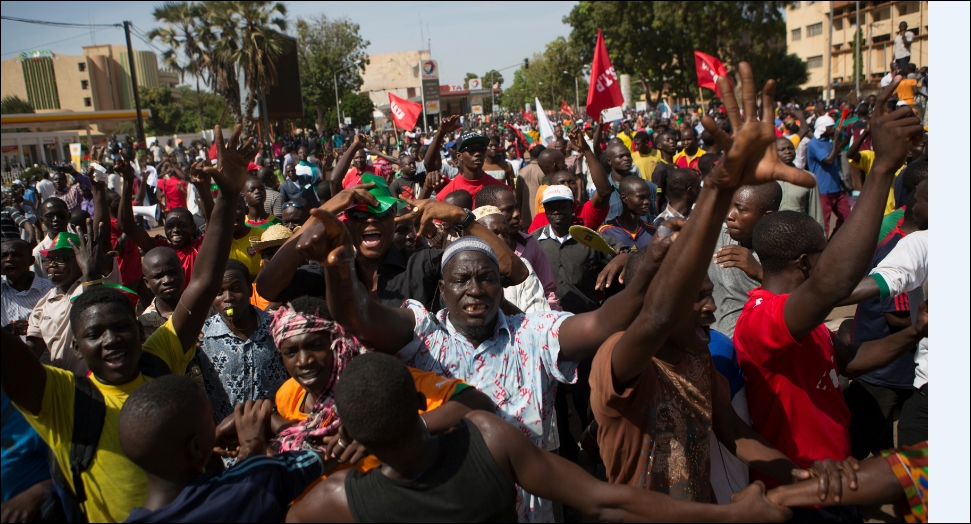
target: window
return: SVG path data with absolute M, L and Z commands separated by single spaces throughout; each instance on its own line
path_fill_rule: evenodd
M 86 70 L 86 63 L 84 62 L 79 62 L 78 64 L 78 68 L 79 72 L 85 72 Z
M 89 81 L 87 80 L 81 80 L 81 89 L 83 90 L 87 90 L 89 87 Z
M 834 30 L 839 31 L 843 30 L 843 20 L 840 18 L 834 19 L 833 26 Z
M 84 101 L 84 106 L 87 107 L 91 107 L 92 105 L 92 100 L 90 97 L 86 97 L 82 100 Z
M 818 56 L 810 57 L 806 59 L 807 67 L 811 69 L 816 68 L 821 68 L 823 65 L 823 55 Z
M 792 41 L 796 41 L 801 40 L 802 35 L 801 28 L 796 28 L 798 29 L 793 29 L 791 32 L 791 39 Z
M 878 22 L 884 20 L 890 19 L 890 7 L 885 8 L 877 9 L 872 12 L 873 22 Z
M 793 10 L 799 9 L 800 7 L 801 2 L 799 1 L 793 1 L 790 7 Z
M 919 2 L 899 2 L 897 6 L 898 11 L 898 15 L 901 16 L 909 14 L 918 13 L 920 9 Z
M 823 22 L 818 23 L 807 26 L 807 37 L 812 37 L 821 35 L 823 32 Z
M 407 88 L 407 98 L 411 98 L 415 97 L 417 93 L 416 88 L 412 87 L 408 87 L 410 88 Z

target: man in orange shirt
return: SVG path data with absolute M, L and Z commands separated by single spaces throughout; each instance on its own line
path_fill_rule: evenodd
M 348 436 L 334 408 L 333 392 L 343 370 L 351 359 L 362 353 L 363 347 L 356 338 L 345 333 L 342 327 L 331 319 L 326 301 L 318 297 L 303 296 L 273 312 L 270 330 L 290 377 L 276 393 L 277 414 L 272 417 L 271 427 L 277 436 L 273 443 L 280 452 L 311 449 L 332 455 L 342 463 L 341 469 L 352 467 L 363 472 L 378 466 L 380 462 L 363 447 Z M 437 434 L 452 428 L 471 410 L 495 411 L 495 406 L 487 396 L 460 380 L 444 378 L 438 375 L 411 369 L 416 387 L 426 398 L 427 409 L 421 414 L 430 434 Z M 222 422 L 217 429 L 217 443 L 228 444 L 235 440 L 235 420 L 231 417 Z
M 914 98 L 917 84 L 916 75 L 916 64 L 908 64 L 906 71 L 906 77 L 899 84 L 893 93 L 898 99 L 898 106 L 906 105 L 909 106 L 915 106 L 915 102 Z

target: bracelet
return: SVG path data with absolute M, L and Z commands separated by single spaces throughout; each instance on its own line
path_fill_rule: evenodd
M 97 279 L 89 281 L 81 283 L 82 287 L 89 287 L 97 285 L 102 285 L 103 283 L 103 279 Z

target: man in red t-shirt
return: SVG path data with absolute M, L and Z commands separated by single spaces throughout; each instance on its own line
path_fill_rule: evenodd
M 887 102 L 900 77 L 880 94 L 872 124 L 875 162 L 853 213 L 838 234 L 828 244 L 823 230 L 811 216 L 792 211 L 776 212 L 761 219 L 753 232 L 753 244 L 763 268 L 762 286 L 752 290 L 736 326 L 734 339 L 741 367 L 744 371 L 753 426 L 764 438 L 803 468 L 820 459 L 843 459 L 851 454 L 849 435 L 850 414 L 842 395 L 838 375 L 852 377 L 886 366 L 914 346 L 927 334 L 926 313 L 913 326 L 883 339 L 847 346 L 822 324 L 833 308 L 846 300 L 865 275 L 876 248 L 877 234 L 894 174 L 907 156 L 909 139 L 922 133 L 919 120 L 905 108 L 886 114 Z
M 159 180 L 158 187 L 162 190 L 164 197 L 163 207 L 167 211 L 178 208 L 187 208 L 187 186 L 186 182 L 180 179 L 170 171 L 163 178 Z
M 438 192 L 436 198 L 441 201 L 451 192 L 460 189 L 468 191 L 473 196 L 473 202 L 478 191 L 484 187 L 495 185 L 507 185 L 484 172 L 483 168 L 486 152 L 490 139 L 478 133 L 470 132 L 462 135 L 456 149 L 459 155 L 460 169 L 460 175 L 455 177 Z M 438 155 L 438 151 L 432 151 L 430 146 L 426 159 L 434 155 Z

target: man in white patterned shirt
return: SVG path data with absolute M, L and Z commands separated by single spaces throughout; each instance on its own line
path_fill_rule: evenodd
M 28 320 L 31 312 L 37 303 L 54 285 L 49 279 L 37 277 L 31 269 L 33 261 L 30 246 L 23 240 L 4 241 L 0 250 L 0 271 L 2 275 L 0 298 L 2 298 L 2 321 L 0 325 L 6 326 L 11 325 L 14 332 L 22 336 L 26 334 Z

